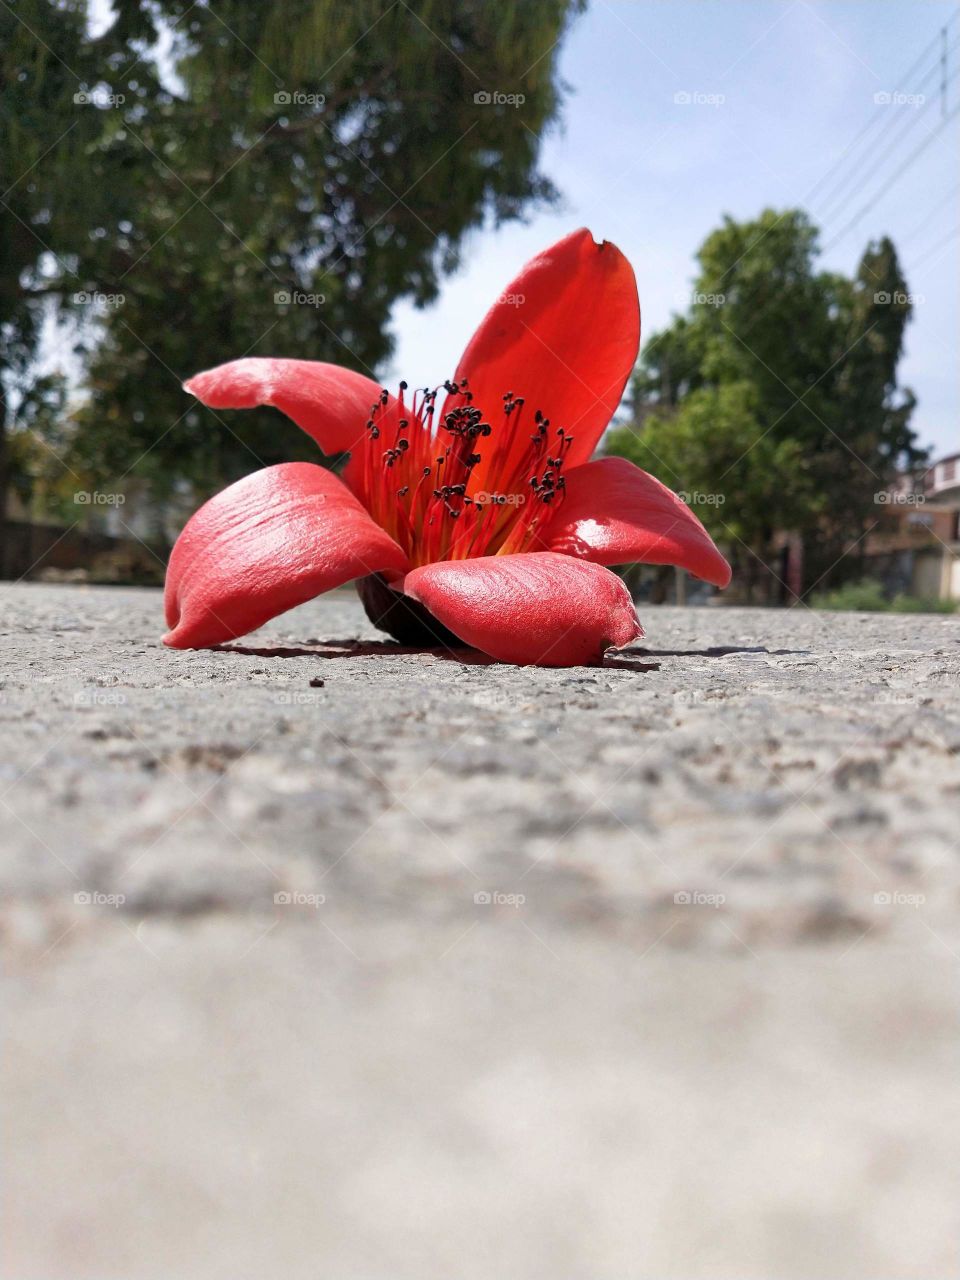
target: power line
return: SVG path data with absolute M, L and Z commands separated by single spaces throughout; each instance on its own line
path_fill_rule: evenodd
M 877 122 L 889 117 L 881 104 L 876 112 L 854 138 L 831 168 L 825 173 L 806 198 L 807 203 L 811 202 L 824 185 L 829 182 L 835 173 L 843 167 L 844 162 L 849 154 L 873 127 Z M 899 93 L 915 73 L 927 60 L 931 52 L 941 45 L 944 34 L 960 15 L 959 9 L 953 13 L 941 30 L 928 44 L 908 70 L 901 77 L 894 92 Z
M 944 197 L 933 206 L 921 223 L 916 226 L 902 239 L 901 243 L 908 243 L 916 237 L 931 221 L 944 205 L 960 192 L 960 183 L 957 183 Z
M 893 183 L 907 171 L 921 154 L 957 114 L 960 108 L 944 115 L 938 127 L 931 131 L 927 138 L 908 157 L 897 172 L 875 194 L 825 247 L 822 252 L 826 252 L 841 240 L 887 191 Z M 859 132 L 841 156 L 820 180 L 806 198 L 806 203 L 837 174 L 849 154 L 878 121 L 889 117 L 885 103 Z M 896 93 L 900 91 L 919 67 L 925 65 L 932 49 L 939 45 L 945 54 L 945 36 L 949 28 L 960 16 L 960 10 L 957 10 L 932 40 L 927 45 L 908 70 L 900 79 Z M 911 238 L 928 225 L 933 216 L 952 195 L 952 190 L 929 212 L 920 225 L 914 228 Z M 912 271 L 957 234 L 956 229 L 942 241 L 927 251 L 913 264 Z M 760 307 L 754 315 L 747 331 L 751 333 L 770 306 L 769 302 Z M 835 184 L 833 193 L 827 199 L 832 201 L 846 183 L 846 179 L 838 185 Z M 942 79 L 941 103 L 945 102 L 945 87 L 949 80 Z M 942 53 L 934 72 L 945 65 Z M 849 202 L 849 198 L 840 202 L 837 213 Z M 928 72 L 921 84 L 925 84 L 933 72 Z M 882 130 L 873 143 L 882 140 L 883 134 Z M 950 81 L 960 72 L 959 68 Z M 905 130 L 899 141 L 907 134 Z
M 940 124 L 910 155 L 890 180 L 882 184 L 840 231 L 823 249 L 827 252 L 843 239 L 846 235 L 862 218 L 912 166 L 919 157 L 958 114 L 960 107 L 956 107 L 944 118 Z
M 834 219 L 856 194 L 856 188 L 852 186 L 864 171 L 868 173 L 877 158 L 888 159 L 912 129 L 923 120 L 923 116 L 937 101 L 935 96 L 925 96 L 925 101 L 904 117 L 898 116 L 890 120 L 891 129 L 878 134 L 873 141 L 873 145 L 862 154 L 821 203 L 819 217 L 823 220 Z M 940 66 L 938 62 L 917 86 L 919 92 L 931 79 L 940 75 Z M 960 45 L 960 38 L 951 47 L 951 52 Z M 950 78 L 951 82 L 960 72 L 959 67 Z
M 914 261 L 909 270 L 912 274 L 924 262 L 953 239 L 960 233 L 960 224 L 957 224 L 953 229 L 936 244 L 930 247 L 921 257 Z

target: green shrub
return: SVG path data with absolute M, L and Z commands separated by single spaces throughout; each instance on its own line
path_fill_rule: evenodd
M 856 583 L 851 583 L 830 592 L 821 593 L 810 598 L 813 608 L 847 611 L 887 611 L 890 607 L 890 602 L 885 599 L 881 585 L 878 581 L 866 579 Z
M 960 602 L 953 600 L 943 600 L 931 597 L 916 597 L 901 593 L 891 600 L 885 598 L 881 582 L 871 579 L 864 579 L 858 582 L 848 584 L 833 591 L 820 593 L 811 597 L 810 603 L 813 608 L 830 610 L 911 613 L 939 613 L 950 614 L 956 612 Z
M 933 597 L 914 597 L 899 593 L 889 605 L 894 612 L 907 613 L 937 613 L 950 614 L 956 612 L 959 601 L 947 599 L 940 599 Z

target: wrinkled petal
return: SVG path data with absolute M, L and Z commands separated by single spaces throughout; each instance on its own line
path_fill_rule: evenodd
M 366 376 L 330 363 L 278 358 L 243 358 L 197 374 L 184 384 L 184 389 L 213 409 L 238 409 L 267 405 L 277 407 L 315 440 L 323 452 L 330 454 L 348 451 L 362 446 L 366 434 L 365 427 L 373 403 L 379 398 L 381 387 Z
M 566 494 L 542 535 L 542 545 L 552 550 L 605 565 L 640 563 L 676 565 L 721 588 L 728 586 L 731 576 L 730 567 L 691 508 L 661 482 L 624 458 L 608 457 L 575 468 L 566 475 Z
M 191 517 L 175 544 L 167 570 L 164 604 L 169 631 L 163 642 L 175 648 L 204 648 L 246 634 L 274 617 L 334 587 L 377 571 L 403 572 L 408 566 L 402 550 L 371 518 L 339 479 L 325 468 L 307 463 L 291 463 L 265 468 L 233 484 L 209 500 Z
M 534 411 L 540 409 L 555 428 L 561 426 L 575 438 L 566 461 L 570 468 L 588 460 L 617 407 L 637 356 L 640 333 L 640 312 L 634 271 L 622 253 L 610 242 L 596 243 L 588 230 L 580 228 L 531 260 L 505 290 L 484 318 L 459 361 L 455 381 L 467 377 L 474 403 L 483 409 L 495 431 L 480 450 L 482 460 L 474 471 L 472 489 L 488 488 L 502 422 L 502 396 L 509 391 L 525 400 L 519 428 L 505 464 L 496 466 L 496 475 L 508 474 L 521 459 L 533 427 Z
M 643 635 L 628 589 L 620 579 L 597 564 L 547 552 L 497 556 L 434 563 L 413 570 L 404 578 L 403 592 L 424 605 L 434 617 L 463 641 L 498 660 L 523 665 L 565 666 L 600 663 L 607 648 L 623 646 Z

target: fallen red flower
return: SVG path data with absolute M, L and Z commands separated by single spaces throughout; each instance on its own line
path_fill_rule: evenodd
M 239 636 L 333 587 L 355 579 L 369 616 L 380 627 L 408 644 L 466 643 L 501 661 L 558 666 L 600 662 L 606 649 L 625 645 L 643 634 L 627 587 L 605 566 L 634 562 L 677 565 L 722 588 L 730 581 L 730 568 L 693 512 L 661 482 L 622 458 L 589 459 L 619 403 L 639 347 L 640 313 L 633 269 L 616 247 L 579 229 L 531 261 L 489 311 L 469 344 L 436 412 L 436 390 L 391 396 L 362 374 L 322 362 L 245 358 L 196 375 L 184 387 L 212 408 L 278 407 L 314 438 L 325 454 L 351 453 L 342 480 L 318 464 L 294 463 L 268 467 L 230 486 L 201 507 L 185 526 L 170 557 L 165 588 L 166 644 L 182 648 L 209 647 Z

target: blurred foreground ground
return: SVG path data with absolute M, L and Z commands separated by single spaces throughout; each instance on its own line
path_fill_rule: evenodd
M 938 1280 L 956 1276 L 960 927 L 960 622 L 948 618 L 707 609 L 646 611 L 647 649 L 618 669 L 527 670 L 396 650 L 374 638 L 352 594 L 338 594 L 290 613 L 230 652 L 176 653 L 163 650 L 160 594 L 150 591 L 0 585 L 0 816 L 4 990 L 5 1270 L 7 1280 L 258 1280 L 265 1276 L 346 1280 Z

